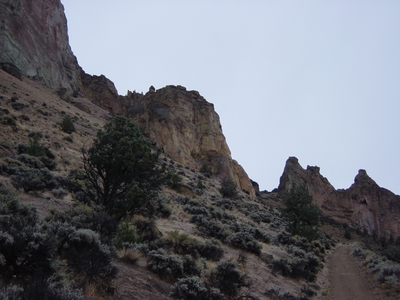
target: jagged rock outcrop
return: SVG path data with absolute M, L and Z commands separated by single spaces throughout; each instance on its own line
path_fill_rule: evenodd
M 0 0 L 0 62 L 13 64 L 26 76 L 43 81 L 49 87 L 57 90 L 64 87 L 70 94 L 78 90 L 79 82 L 78 64 L 76 58 L 72 52 L 69 43 L 67 31 L 67 21 L 64 12 L 64 7 L 59 0 L 44 0 L 40 1 L 22 0 Z
M 210 169 L 212 173 L 221 177 L 228 176 L 232 178 L 241 189 L 248 191 L 251 195 L 255 195 L 254 189 L 246 173 L 240 165 L 231 158 L 230 152 L 223 135 L 219 119 L 212 104 L 208 103 L 198 92 L 188 91 L 184 88 L 169 86 L 157 91 L 153 88 L 145 95 L 129 91 L 127 96 L 118 96 L 114 83 L 104 76 L 93 76 L 85 73 L 78 64 L 69 44 L 66 19 L 63 6 L 59 0 L 45 0 L 38 2 L 34 2 L 27 0 L 0 0 L 0 63 L 12 73 L 19 76 L 24 75 L 39 80 L 43 80 L 47 86 L 58 91 L 59 96 L 67 100 L 71 94 L 77 95 L 78 91 L 101 107 L 115 114 L 119 113 L 130 116 L 138 121 L 144 133 L 164 149 L 165 153 L 176 161 L 198 171 L 203 165 Z
M 127 96 L 120 96 L 118 101 L 107 102 L 103 100 L 100 105 L 111 110 L 115 113 L 122 113 L 136 120 L 144 133 L 159 146 L 160 146 L 167 155 L 179 163 L 198 171 L 203 167 L 221 178 L 227 176 L 233 179 L 239 188 L 245 190 L 252 195 L 256 194 L 248 176 L 244 170 L 236 161 L 231 158 L 231 154 L 223 134 L 218 114 L 215 112 L 213 104 L 209 103 L 196 91 L 187 91 L 183 86 L 168 86 L 157 90 L 152 88 L 144 95 L 130 91 Z
M 375 233 L 379 236 L 387 238 L 391 237 L 396 238 L 400 236 L 400 196 L 396 195 L 387 189 L 379 187 L 367 174 L 366 170 L 360 170 L 356 176 L 353 184 L 347 189 L 342 189 L 336 190 L 329 182 L 326 178 L 321 175 L 319 167 L 313 167 L 307 166 L 306 170 L 299 164 L 298 159 L 294 157 L 290 157 L 287 161 L 279 185 L 278 190 L 281 194 L 290 189 L 293 184 L 301 185 L 305 183 L 316 204 L 320 206 L 324 215 L 338 222 L 346 224 L 352 228 L 367 232 L 371 235 Z
M 255 190 L 246 172 L 236 161 L 231 158 L 231 154 L 223 134 L 218 114 L 214 111 L 214 105 L 208 102 L 196 91 L 187 91 L 183 86 L 169 86 L 156 90 L 152 86 L 145 95 L 131 91 L 125 96 L 117 96 L 114 84 L 103 76 L 93 76 L 82 74 L 83 87 L 82 92 L 103 108 L 115 114 L 123 114 L 137 121 L 143 133 L 163 149 L 164 153 L 177 162 L 188 167 L 198 171 L 202 168 L 206 168 L 221 178 L 226 177 L 232 178 L 240 189 L 247 191 L 251 195 L 255 196 Z
M 117 101 L 119 96 L 116 88 L 113 82 L 103 75 L 98 76 L 94 75 L 90 75 L 84 72 L 83 69 L 80 69 L 80 77 L 81 81 L 80 84 L 79 89 L 82 93 L 86 97 L 90 99 L 99 105 L 103 108 L 111 112 L 117 111 L 120 112 L 120 108 L 113 108 L 118 103 Z

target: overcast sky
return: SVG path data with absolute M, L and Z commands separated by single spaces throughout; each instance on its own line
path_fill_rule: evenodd
M 321 167 L 321 172 L 335 188 L 347 188 L 352 184 L 359 169 L 366 169 L 369 176 L 382 186 L 400 195 L 400 1 L 358 1 L 336 0 L 332 1 L 204 0 L 139 0 L 62 0 L 67 15 L 71 47 L 86 73 L 97 75 L 103 74 L 115 83 L 119 93 L 125 95 L 128 90 L 146 93 L 151 85 L 158 89 L 170 84 L 184 86 L 189 90 L 196 90 L 214 105 L 221 120 L 222 128 L 233 157 L 242 165 L 252 179 L 258 182 L 262 190 L 271 190 L 277 186 L 288 156 L 296 156 L 304 169 L 308 165 Z

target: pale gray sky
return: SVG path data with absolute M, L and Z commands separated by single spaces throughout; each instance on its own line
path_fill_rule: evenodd
M 125 95 L 127 91 L 147 92 L 151 84 L 157 89 L 171 84 L 184 86 L 189 90 L 196 90 L 214 105 L 220 117 L 225 136 L 233 157 L 243 166 L 251 178 L 259 183 L 261 189 L 271 190 L 277 186 L 288 156 L 296 156 L 303 167 L 317 165 L 335 188 L 349 188 L 359 169 L 364 169 L 381 186 L 400 194 L 400 47 L 400 1 L 336 0 L 332 1 L 206 0 L 117 0 L 62 0 L 66 11 L 71 46 L 80 64 L 87 73 L 98 75 L 103 74 L 114 82 L 120 94 Z

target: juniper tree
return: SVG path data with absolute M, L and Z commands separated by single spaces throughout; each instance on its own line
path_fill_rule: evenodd
M 221 184 L 221 188 L 219 190 L 221 194 L 224 198 L 229 198 L 233 199 L 237 198 L 238 194 L 237 187 L 234 181 L 228 177 L 226 177 L 222 180 Z
M 137 125 L 130 120 L 122 116 L 116 116 L 112 121 L 104 126 L 104 130 L 100 129 L 97 133 L 97 136 L 92 145 L 88 150 L 82 149 L 86 185 L 83 190 L 87 197 L 89 203 L 103 207 L 105 211 L 119 220 L 126 215 L 132 213 L 150 200 L 158 186 L 160 177 L 160 171 L 156 165 L 159 154 L 159 150 L 152 150 L 152 143 L 142 135 Z
M 314 239 L 318 229 L 319 222 L 320 210 L 318 206 L 312 204 L 313 199 L 305 185 L 299 186 L 294 185 L 285 196 L 284 201 L 285 207 L 282 211 L 283 215 L 288 221 L 287 230 L 294 235 L 298 235 L 303 236 L 311 240 Z

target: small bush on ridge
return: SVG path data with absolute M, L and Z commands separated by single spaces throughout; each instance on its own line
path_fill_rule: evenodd
M 219 289 L 210 286 L 205 284 L 199 277 L 195 276 L 193 277 L 188 277 L 179 279 L 175 284 L 173 288 L 173 291 L 171 295 L 175 298 L 186 300 L 220 300 L 224 299 L 224 295 L 220 291 Z
M 222 293 L 229 297 L 233 297 L 238 294 L 242 287 L 248 287 L 249 285 L 246 274 L 239 270 L 237 264 L 231 261 L 220 261 L 217 266 L 215 270 L 211 273 L 210 278 L 210 282 L 212 282 L 215 287 L 219 288 Z
M 157 274 L 162 277 L 169 279 L 174 279 L 178 278 L 183 275 L 183 262 L 178 256 L 174 255 L 168 255 L 164 249 L 160 248 L 149 252 L 147 266 L 152 272 Z
M 64 116 L 64 117 L 60 124 L 60 127 L 63 132 L 70 134 L 76 131 L 74 124 L 72 120 L 69 116 Z

